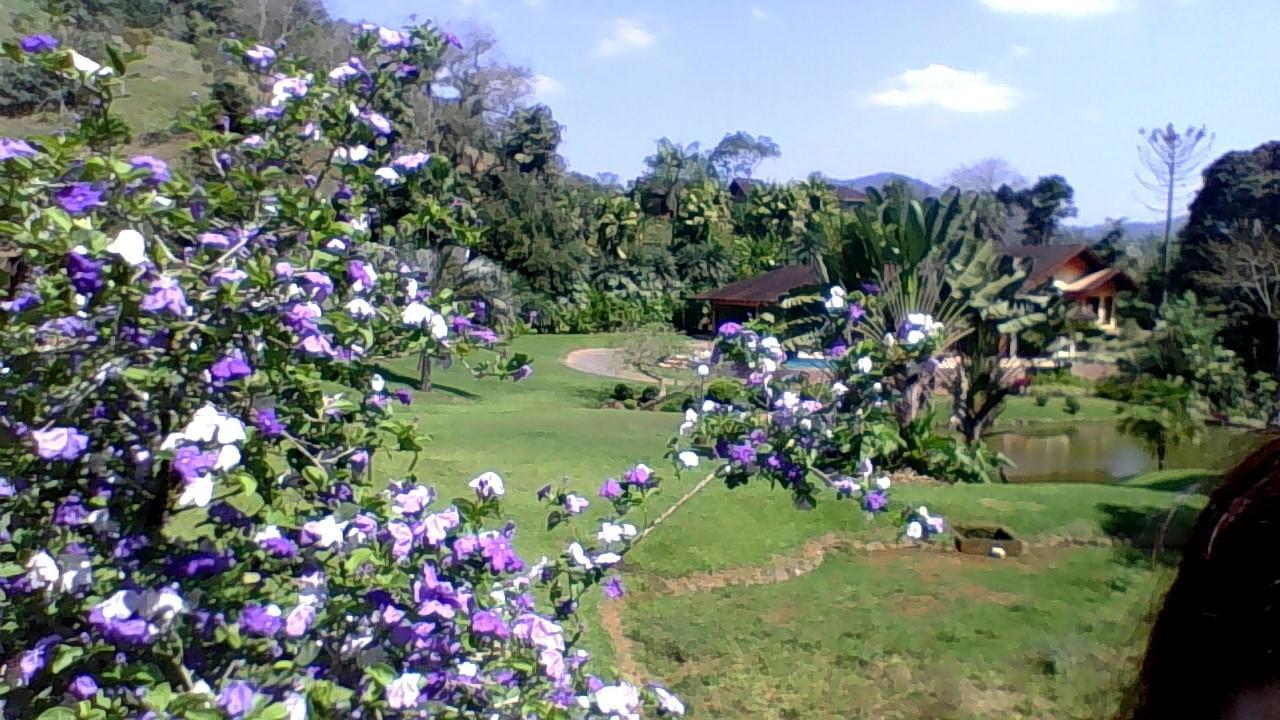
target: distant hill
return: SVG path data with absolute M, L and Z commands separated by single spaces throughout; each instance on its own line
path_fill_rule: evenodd
M 826 178 L 826 181 L 832 185 L 862 191 L 869 187 L 880 188 L 889 183 L 894 181 L 905 182 L 918 197 L 936 196 L 941 194 L 941 189 L 925 181 L 898 173 L 888 172 L 880 172 L 851 179 Z
M 1163 237 L 1164 227 L 1164 221 L 1131 221 L 1125 220 L 1122 224 L 1125 231 L 1125 241 L 1132 243 L 1152 235 Z M 1091 225 L 1067 225 L 1062 228 L 1084 242 L 1093 242 L 1103 237 L 1110 228 L 1110 223 L 1100 223 Z M 1174 217 L 1172 230 L 1175 234 L 1188 222 L 1188 216 Z

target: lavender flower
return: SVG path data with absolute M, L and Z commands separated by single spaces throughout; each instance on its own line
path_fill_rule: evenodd
M 157 185 L 170 179 L 170 175 L 168 164 L 163 160 L 150 155 L 139 155 L 131 158 L 130 163 L 131 167 L 137 170 L 145 170 L 149 171 L 149 177 L 147 181 L 151 184 Z
M 601 498 L 612 501 L 616 500 L 623 495 L 623 488 L 615 478 L 607 478 L 599 489 L 598 493 Z
M 80 214 L 102 203 L 102 191 L 88 183 L 76 182 L 59 189 L 54 196 L 55 201 L 67 212 L 73 214 Z
M 76 460 L 87 450 L 89 437 L 74 428 L 64 427 L 51 427 L 47 429 L 30 431 L 31 436 L 36 448 L 37 455 L 43 459 L 50 460 Z
M 166 311 L 178 317 L 185 317 L 190 311 L 184 292 L 176 280 L 167 276 L 163 276 L 152 281 L 148 292 L 141 302 L 141 308 L 152 313 Z
M 81 674 L 74 678 L 68 686 L 68 692 L 78 700 L 86 700 L 93 697 L 98 692 L 98 686 L 95 680 L 91 675 L 85 674 Z
M 603 591 L 606 596 L 612 599 L 616 599 L 621 597 L 625 594 L 625 589 L 621 577 L 615 575 L 607 579 L 602 586 Z
M 256 45 L 245 51 L 245 57 L 251 65 L 261 69 L 265 69 L 270 66 L 276 57 L 275 51 L 268 47 L 260 45 Z
M 37 153 L 35 149 L 23 139 L 7 138 L 0 138 L 0 161 L 6 161 L 12 159 L 21 157 L 26 158 L 34 157 Z
M 24 52 L 32 54 L 50 52 L 57 50 L 60 45 L 59 39 L 47 34 L 33 34 L 22 38 L 19 43 L 21 48 Z
M 230 717 L 235 718 L 242 717 L 254 707 L 255 691 L 253 687 L 244 681 L 234 681 L 227 684 L 218 696 L 218 705 L 225 710 Z

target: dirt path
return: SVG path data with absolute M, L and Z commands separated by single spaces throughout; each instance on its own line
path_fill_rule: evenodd
M 630 639 L 626 634 L 621 615 L 623 603 L 622 599 L 606 599 L 601 603 L 599 615 L 601 626 L 608 636 L 615 650 L 616 662 L 619 672 L 624 678 L 637 683 L 642 680 L 640 671 L 635 659 L 634 647 Z
M 569 368 L 588 374 L 637 382 L 654 383 L 654 379 L 640 373 L 624 368 L 618 350 L 611 348 L 591 348 L 572 351 L 562 359 L 562 363 Z

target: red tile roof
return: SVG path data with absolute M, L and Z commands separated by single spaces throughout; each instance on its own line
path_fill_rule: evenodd
M 693 299 L 731 305 L 754 306 L 767 305 L 776 303 L 784 296 L 797 288 L 809 285 L 816 285 L 822 282 L 820 273 L 813 266 L 790 265 L 773 270 L 758 276 L 734 282 L 717 289 L 694 295 Z

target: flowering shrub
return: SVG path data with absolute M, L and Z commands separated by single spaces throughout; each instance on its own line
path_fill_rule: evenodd
M 427 235 L 466 244 L 475 232 L 446 193 L 449 164 L 409 145 L 401 131 L 406 96 L 432 75 L 448 36 L 424 27 L 403 31 L 365 26 L 358 39 L 358 56 L 319 76 L 277 57 L 271 48 L 232 43 L 228 49 L 264 81 L 264 100 L 241 135 L 195 122 L 195 180 L 151 156 L 122 157 L 115 149 L 128 131 L 109 110 L 128 59 L 112 52 L 107 67 L 44 39 L 4 47 L 10 59 L 40 65 L 79 82 L 96 104 L 76 130 L 63 136 L 0 140 L 0 234 L 9 263 L 0 277 L 0 659 L 0 694 L 8 717 L 77 718 L 637 717 L 646 703 L 664 714 L 683 710 L 668 692 L 589 678 L 569 623 L 584 588 L 601 580 L 612 595 L 622 588 L 607 572 L 636 533 L 626 525 L 606 526 L 590 550 L 575 543 L 564 557 L 528 565 L 512 550 L 513 526 L 501 518 L 502 478 L 489 472 L 472 480 L 473 497 L 445 501 L 411 474 L 380 490 L 370 482 L 379 450 L 417 452 L 424 442 L 416 424 L 394 409 L 412 396 L 388 390 L 375 361 L 412 352 L 467 357 L 498 339 L 483 323 L 483 306 L 456 302 L 449 289 L 428 290 L 410 268 L 397 267 L 387 246 Z M 498 356 L 475 370 L 519 380 L 531 371 L 523 358 Z M 635 468 L 614 502 L 631 502 L 650 480 Z M 580 512 L 587 500 L 565 497 L 565 513 Z M 552 587 L 552 608 L 534 597 L 541 587 Z
M 831 288 L 823 303 L 827 314 L 820 331 L 828 339 L 827 366 L 819 378 L 784 368 L 786 354 L 766 323 L 726 323 L 719 328 L 711 361 L 730 365 L 733 373 L 745 379 L 746 395 L 706 397 L 699 410 L 689 409 L 673 448 L 692 446 L 700 455 L 724 462 L 720 472 L 730 488 L 758 479 L 789 489 L 797 507 L 813 507 L 816 492 L 824 485 L 836 491 L 837 497 L 855 499 L 869 515 L 889 508 L 890 478 L 875 471 L 877 461 L 901 449 L 902 442 L 893 408 L 899 390 L 894 380 L 931 362 L 945 329 L 926 314 L 910 314 L 897 333 L 871 339 L 859 324 L 874 296 L 861 293 L 851 295 L 839 286 Z

